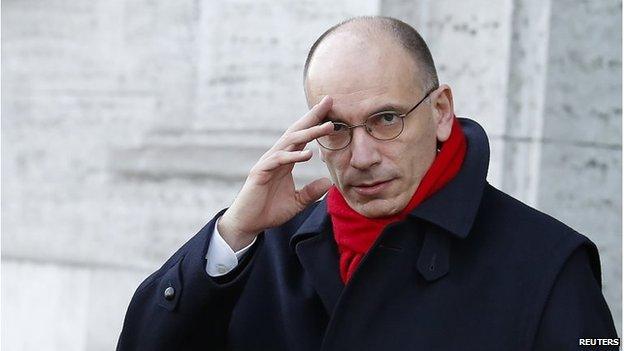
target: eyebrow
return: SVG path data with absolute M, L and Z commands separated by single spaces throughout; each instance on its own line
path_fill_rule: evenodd
M 391 103 L 388 103 L 381 106 L 375 108 L 365 116 L 370 116 L 380 112 L 392 111 L 401 114 L 407 111 L 406 107 Z M 328 121 L 336 122 L 340 122 L 345 124 L 349 124 L 341 118 L 331 116 L 332 112 L 330 111 L 328 115 L 322 120 L 322 124 Z
M 375 109 L 367 115 L 369 116 L 372 115 L 376 113 L 388 111 L 393 111 L 398 113 L 401 114 L 403 110 L 408 110 L 403 106 L 401 106 L 397 104 L 388 103 L 381 106 Z

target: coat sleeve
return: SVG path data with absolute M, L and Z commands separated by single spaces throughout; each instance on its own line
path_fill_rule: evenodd
M 533 351 L 583 350 L 618 350 L 618 346 L 609 345 L 579 346 L 579 339 L 615 339 L 617 335 L 612 317 L 601 290 L 600 265 L 597 251 L 594 244 L 590 243 L 579 247 L 572 252 L 557 277 L 549 295 L 536 336 Z M 601 343 L 613 343 L 603 341 Z
M 207 274 L 205 257 L 216 220 L 225 210 L 220 212 L 193 237 L 186 243 L 157 271 L 140 284 L 132 298 L 127 311 L 117 347 L 117 351 L 140 350 L 155 350 L 194 349 L 196 345 L 203 345 L 205 349 L 218 350 L 225 348 L 227 330 L 232 311 L 249 276 L 256 253 L 263 244 L 263 234 L 259 234 L 256 244 L 252 246 L 240 263 L 231 271 L 223 276 L 212 277 Z

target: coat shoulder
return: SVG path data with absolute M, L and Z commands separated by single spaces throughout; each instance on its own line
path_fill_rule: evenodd
M 532 243 L 538 245 L 553 245 L 565 241 L 582 242 L 590 239 L 557 219 L 526 204 L 488 184 L 485 188 L 480 210 L 478 214 L 477 221 L 485 219 L 491 225 L 496 225 L 500 235 L 507 235 L 511 241 L 513 238 L 520 239 L 527 243 Z
M 592 270 L 599 283 L 601 279 L 599 254 L 595 243 L 587 237 L 557 219 L 522 202 L 488 184 L 485 188 L 481 205 L 474 227 L 477 236 L 481 235 L 480 241 L 484 240 L 500 249 L 507 256 L 507 260 L 524 264 L 533 269 L 542 269 L 549 268 L 556 272 L 560 270 L 575 250 L 585 249 L 589 257 Z

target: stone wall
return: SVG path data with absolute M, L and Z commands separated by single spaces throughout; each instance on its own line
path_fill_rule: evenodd
M 228 205 L 242 184 L 248 169 L 294 119 L 307 111 L 301 85 L 301 71 L 309 45 L 328 27 L 349 16 L 381 14 L 399 17 L 419 29 L 431 47 L 442 80 L 453 87 L 457 113 L 480 121 L 491 137 L 490 183 L 558 218 L 594 240 L 601 249 L 604 291 L 620 331 L 621 315 L 621 1 L 520 0 L 408 1 L 226 1 L 222 2 L 119 0 L 68 1 L 6 0 L 2 9 L 2 347 L 8 350 L 113 350 L 129 300 L 139 282 L 156 268 L 220 209 Z M 310 163 L 294 168 L 298 185 L 326 171 L 316 155 Z

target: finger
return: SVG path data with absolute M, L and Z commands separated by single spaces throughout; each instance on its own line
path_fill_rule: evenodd
M 306 146 L 305 145 L 313 140 L 322 136 L 331 134 L 334 129 L 333 123 L 328 121 L 320 125 L 316 125 L 312 127 L 305 129 L 286 134 L 284 138 L 276 145 L 277 149 L 282 149 L 290 151 L 295 150 L 299 150 Z
M 292 164 L 298 162 L 303 162 L 309 160 L 312 156 L 311 150 L 295 151 L 291 151 L 282 150 L 274 152 L 271 156 L 268 157 L 260 164 L 258 169 L 261 171 L 271 171 L 281 166 Z
M 321 196 L 327 192 L 332 185 L 331 181 L 327 177 L 317 179 L 306 185 L 301 189 L 296 192 L 297 202 L 299 202 L 303 209 L 310 204 L 318 200 Z
M 329 111 L 331 108 L 333 101 L 330 96 L 325 96 L 319 103 L 314 106 L 302 117 L 294 123 L 288 128 L 286 132 L 291 132 L 300 130 L 308 128 L 319 124 Z

